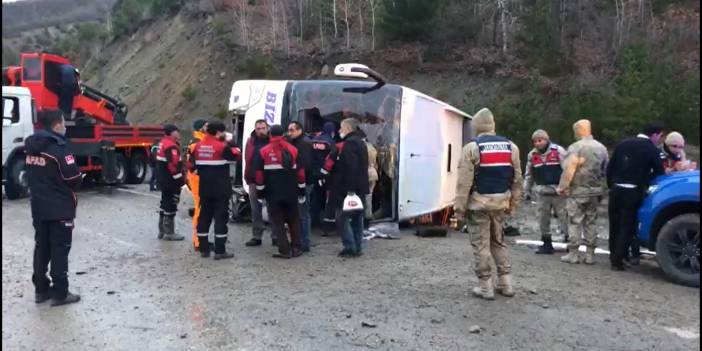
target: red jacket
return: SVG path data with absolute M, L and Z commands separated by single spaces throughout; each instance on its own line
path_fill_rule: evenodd
M 182 163 L 180 145 L 172 136 L 166 136 L 161 139 L 156 157 L 157 161 L 158 179 L 162 189 L 169 191 L 177 191 L 184 184 Z
M 227 198 L 231 196 L 232 191 L 230 175 L 230 162 L 241 160 L 241 153 L 239 149 L 230 144 L 218 139 L 211 135 L 207 134 L 204 138 L 195 145 L 192 152 L 192 158 L 199 177 L 199 194 L 201 198 Z
M 297 198 L 305 196 L 306 179 L 304 167 L 299 166 L 298 153 L 297 149 L 281 137 L 271 137 L 270 143 L 262 148 L 258 154 L 254 155 L 253 166 L 255 170 L 255 177 L 256 189 L 260 198 L 265 198 L 268 203 L 296 203 Z M 287 169 L 284 163 L 284 153 L 288 154 L 291 163 Z

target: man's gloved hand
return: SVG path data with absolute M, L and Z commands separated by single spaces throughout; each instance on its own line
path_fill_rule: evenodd
M 301 197 L 298 197 L 298 203 L 300 204 L 304 204 L 306 200 L 307 199 L 303 196 L 299 196 Z
M 318 180 L 318 183 L 320 187 L 324 187 L 326 182 L 325 178 L 323 177 Z

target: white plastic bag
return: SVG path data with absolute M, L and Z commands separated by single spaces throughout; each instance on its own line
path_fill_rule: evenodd
M 363 203 L 359 196 L 355 194 L 351 194 L 353 195 L 347 195 L 344 200 L 343 203 L 343 212 L 350 212 L 363 211 L 364 207 L 363 208 Z

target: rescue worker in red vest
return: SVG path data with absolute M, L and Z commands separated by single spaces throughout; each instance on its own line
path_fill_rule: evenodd
M 270 142 L 260 150 L 258 154 L 254 155 L 254 165 L 256 187 L 259 201 L 265 200 L 271 221 L 273 234 L 277 239 L 278 253 L 272 256 L 279 258 L 290 258 L 300 256 L 302 252 L 300 213 L 297 204 L 303 204 L 306 200 L 305 196 L 306 184 L 305 170 L 298 161 L 298 152 L 296 148 L 286 141 L 283 136 L 285 130 L 279 125 L 273 125 L 270 129 Z M 286 223 L 290 232 L 290 240 L 289 242 L 285 229 Z
M 177 241 L 184 240 L 184 236 L 175 233 L 175 216 L 177 212 L 177 207 L 180 200 L 181 189 L 184 184 L 183 169 L 181 154 L 181 148 L 179 143 L 180 137 L 178 127 L 172 124 L 168 124 L 163 127 L 165 135 L 159 143 L 159 149 L 157 155 L 157 161 L 158 181 L 161 188 L 161 196 L 158 238 L 170 241 Z
M 204 139 L 207 125 L 206 121 L 202 119 L 194 120 L 193 127 L 192 138 L 188 146 L 188 151 L 186 157 L 188 166 L 187 179 L 187 183 L 193 197 L 194 203 L 194 208 L 192 212 L 193 233 L 192 238 L 195 252 L 199 252 L 199 242 L 197 234 L 197 225 L 200 212 L 199 181 L 199 177 L 193 165 L 192 153 L 197 143 Z
M 336 224 L 336 210 L 333 205 L 330 204 L 331 195 L 331 189 L 333 189 L 336 182 L 334 168 L 336 162 L 339 158 L 344 146 L 344 141 L 342 141 L 337 143 L 332 151 L 328 154 L 320 171 L 321 177 L 319 183 L 325 190 L 325 201 L 324 214 L 322 222 L 322 230 L 323 232 L 322 236 L 329 236 L 331 231 L 333 231 Z
M 228 234 L 229 202 L 232 192 L 230 173 L 230 163 L 237 161 L 241 158 L 241 150 L 234 145 L 235 140 L 226 138 L 232 134 L 225 134 L 225 126 L 222 122 L 214 120 L 207 123 L 207 132 L 203 139 L 195 145 L 192 155 L 195 167 L 200 179 L 199 187 L 200 207 L 200 212 L 197 225 L 198 239 L 200 243 L 199 248 L 202 257 L 210 257 L 210 248 L 207 242 L 211 223 L 214 218 L 215 246 L 215 260 L 225 259 L 234 257 L 234 253 L 227 253 L 225 247 Z
M 566 149 L 550 141 L 549 136 L 546 131 L 539 129 L 532 134 L 532 140 L 534 147 L 528 154 L 525 174 L 524 187 L 525 194 L 529 197 L 537 196 L 539 224 L 543 245 L 538 248 L 536 254 L 553 254 L 552 238 L 550 229 L 552 210 L 558 215 L 560 233 L 564 233 L 566 242 L 568 240 L 567 227 L 568 223 L 566 218 L 565 199 L 559 196 L 556 191 L 562 172 L 561 161 L 566 157 Z
M 514 296 L 510 275 L 511 269 L 503 234 L 503 219 L 515 210 L 522 193 L 522 178 L 518 147 L 507 138 L 496 135 L 494 119 L 490 110 L 484 108 L 476 113 L 471 122 L 477 137 L 463 148 L 458 170 L 458 180 L 454 210 L 457 221 L 468 220 L 469 228 L 474 255 L 474 269 L 479 279 L 479 286 L 472 289 L 473 295 L 490 300 L 494 299 L 494 291 L 508 297 Z M 497 285 L 493 286 L 490 257 L 494 259 L 497 270 Z

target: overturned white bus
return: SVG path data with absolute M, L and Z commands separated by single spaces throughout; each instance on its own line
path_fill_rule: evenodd
M 353 117 L 361 121 L 360 127 L 378 151 L 379 180 L 373 194 L 373 220 L 384 221 L 406 221 L 415 217 L 435 212 L 453 205 L 457 180 L 457 169 L 462 147 L 472 137 L 469 124 L 470 115 L 446 103 L 407 87 L 386 83 L 382 76 L 362 65 L 354 64 L 343 64 L 335 67 L 335 74 L 349 80 L 247 80 L 237 81 L 233 84 L 229 104 L 239 141 L 242 146 L 253 130 L 255 121 L 263 118 L 270 124 L 279 124 L 285 126 L 292 121 L 300 121 L 306 133 L 319 132 L 326 121 L 333 121 L 338 126 L 343 118 Z M 241 166 L 238 166 L 235 184 L 241 185 Z M 372 77 L 376 82 L 364 80 Z

